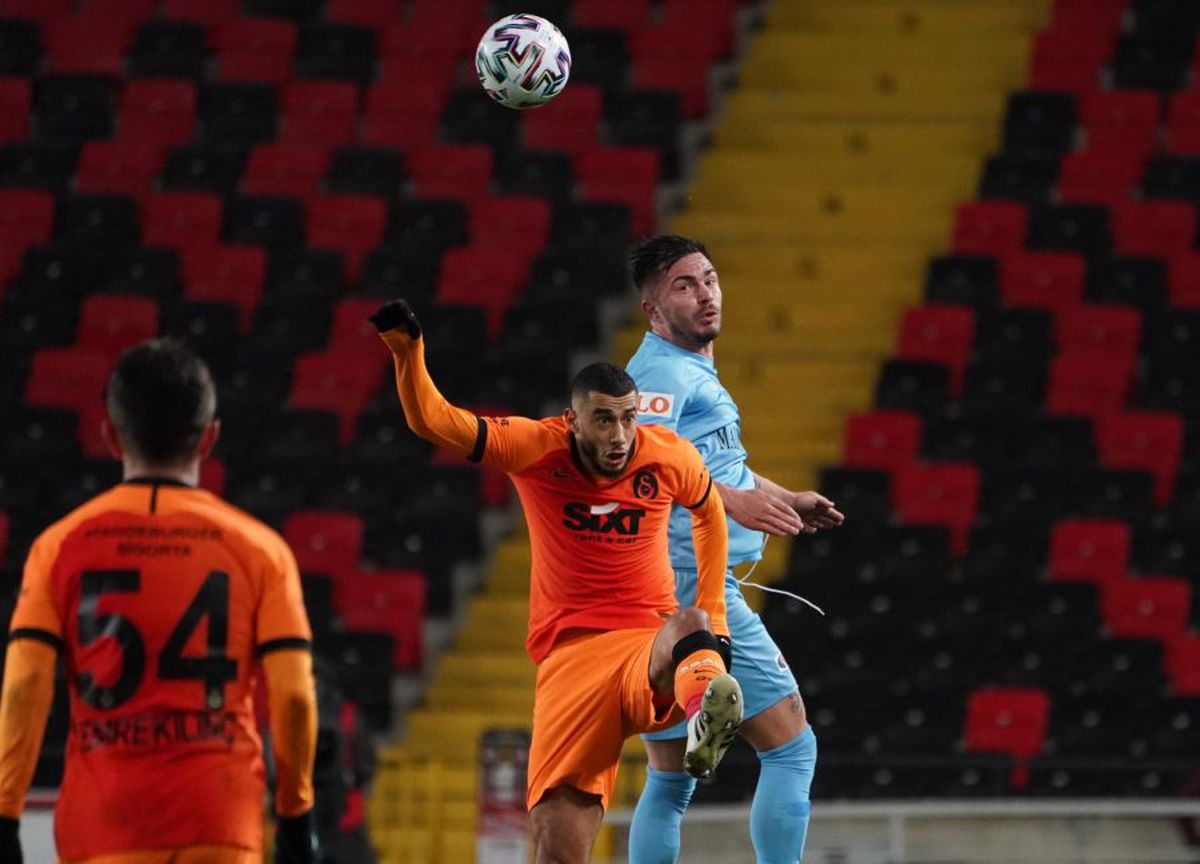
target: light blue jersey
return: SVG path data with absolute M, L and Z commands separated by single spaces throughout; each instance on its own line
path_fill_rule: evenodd
M 669 426 L 696 446 L 714 481 L 740 490 L 754 487 L 754 476 L 746 464 L 747 454 L 740 440 L 741 425 L 737 405 L 720 381 L 712 359 L 677 346 L 649 331 L 626 367 L 640 391 L 639 422 Z M 675 570 L 695 570 L 696 563 L 691 531 L 691 515 L 684 507 L 674 506 L 669 527 L 670 560 Z M 729 519 L 729 566 L 758 560 L 761 556 L 764 534 L 744 527 Z

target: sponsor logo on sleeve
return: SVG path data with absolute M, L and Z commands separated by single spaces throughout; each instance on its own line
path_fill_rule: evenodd
M 638 409 L 640 414 L 646 416 L 667 418 L 672 416 L 674 411 L 674 398 L 672 394 L 651 392 L 641 392 Z

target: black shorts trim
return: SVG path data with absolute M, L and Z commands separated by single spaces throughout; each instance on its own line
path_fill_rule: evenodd
M 684 505 L 686 509 L 693 510 L 698 508 L 706 502 L 712 490 L 713 482 L 711 475 L 710 475 L 706 489 L 699 501 L 694 504 L 688 505 Z
M 17 628 L 9 632 L 9 641 L 20 639 L 28 639 L 48 645 L 57 651 L 61 651 L 65 645 L 62 638 L 51 632 L 40 628 Z
M 266 654 L 283 650 L 299 650 L 311 652 L 312 648 L 311 641 L 307 639 L 296 637 L 289 637 L 270 640 L 257 646 L 255 650 L 256 657 L 260 659 Z
M 481 462 L 485 453 L 488 434 L 488 428 L 485 420 L 481 417 L 477 417 L 478 428 L 476 441 L 471 453 L 467 456 L 470 462 L 477 463 Z

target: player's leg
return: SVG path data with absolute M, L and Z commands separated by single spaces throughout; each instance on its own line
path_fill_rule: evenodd
M 536 853 L 535 864 L 585 864 L 589 860 L 593 844 L 601 823 L 603 812 L 600 796 L 583 792 L 570 786 L 561 786 L 547 791 L 529 813 Z
M 673 864 L 679 859 L 681 822 L 696 785 L 696 780 L 683 770 L 683 761 L 686 748 L 686 724 L 680 724 L 659 735 L 676 735 L 682 737 L 657 737 L 652 734 L 643 736 L 648 762 L 647 778 L 634 812 L 629 831 L 628 846 L 629 864 Z
M 696 607 L 683 607 L 664 623 L 654 638 L 648 672 L 652 687 L 659 694 L 671 694 L 675 702 L 683 707 L 688 720 L 688 740 L 684 758 L 684 769 L 693 776 L 702 778 L 712 773 L 735 736 L 743 715 L 742 693 L 736 679 L 726 670 L 719 643 L 708 628 L 708 615 Z
M 262 853 L 240 848 L 220 846 L 193 846 L 146 850 L 140 850 L 69 861 L 61 860 L 59 864 L 262 864 Z

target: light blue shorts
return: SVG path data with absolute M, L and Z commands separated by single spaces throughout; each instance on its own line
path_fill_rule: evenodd
M 798 690 L 797 682 L 778 648 L 768 633 L 759 615 L 748 606 L 732 573 L 727 573 L 725 585 L 727 616 L 732 642 L 732 673 L 741 686 L 745 705 L 745 719 L 755 716 Z M 697 585 L 696 570 L 676 570 L 676 596 L 681 605 L 694 605 Z M 668 729 L 642 735 L 644 740 L 666 740 L 686 737 L 686 721 Z

